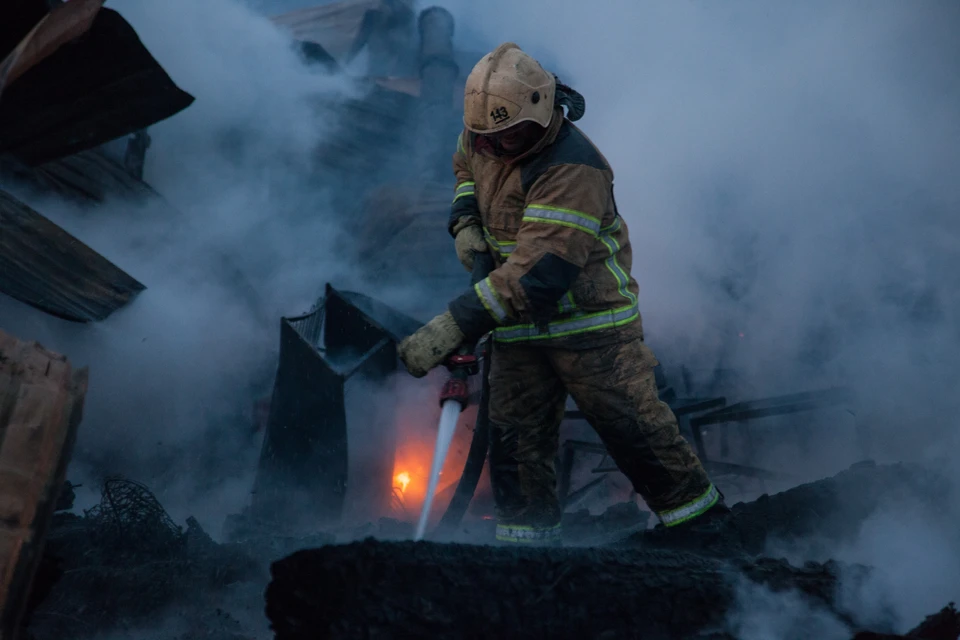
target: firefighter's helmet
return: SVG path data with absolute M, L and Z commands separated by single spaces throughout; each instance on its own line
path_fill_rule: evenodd
M 531 121 L 547 128 L 553 115 L 556 86 L 555 75 L 546 71 L 534 58 L 523 52 L 515 43 L 505 43 L 481 59 L 475 66 L 466 80 L 464 108 L 464 124 L 468 130 L 480 134 L 492 134 L 506 129 L 522 122 Z

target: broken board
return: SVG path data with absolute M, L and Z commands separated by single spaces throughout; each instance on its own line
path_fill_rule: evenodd
M 126 304 L 146 287 L 73 236 L 9 194 L 0 189 L 0 291 L 36 308 L 64 319 L 79 322 L 102 320 Z
M 87 369 L 74 370 L 65 357 L 47 350 L 35 342 L 22 342 L 0 330 L 0 640 L 14 640 L 19 627 L 35 571 L 42 552 L 44 537 L 65 479 L 65 474 L 81 417 L 87 385 Z

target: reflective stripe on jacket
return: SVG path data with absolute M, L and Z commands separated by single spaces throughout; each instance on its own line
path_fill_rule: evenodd
M 497 266 L 488 278 L 467 291 L 452 302 L 449 309 L 468 339 L 475 339 L 492 329 L 498 342 L 544 341 L 631 325 L 642 334 L 636 283 L 630 274 L 632 255 L 627 226 L 619 215 L 613 195 L 613 172 L 602 154 L 580 130 L 564 118 L 559 108 L 543 139 L 524 156 L 507 161 L 487 151 L 475 151 L 476 135 L 465 130 L 461 133 L 453 159 L 456 184 L 449 226 L 451 230 L 462 216 L 478 217 Z

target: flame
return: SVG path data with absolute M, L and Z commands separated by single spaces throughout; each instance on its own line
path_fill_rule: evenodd
M 400 473 L 395 476 L 395 481 L 401 492 L 402 493 L 406 492 L 411 480 L 410 473 L 406 471 Z
M 397 411 L 396 432 L 396 446 L 393 463 L 393 498 L 391 504 L 391 516 L 409 520 L 416 520 L 426 495 L 436 440 L 436 416 L 424 410 L 423 404 L 408 408 L 402 407 Z M 431 518 L 439 518 L 443 513 L 458 478 L 463 469 L 472 438 L 472 429 L 457 429 L 441 474 Z

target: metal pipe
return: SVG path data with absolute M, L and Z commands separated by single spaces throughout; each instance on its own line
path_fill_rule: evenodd
M 449 177 L 449 142 L 454 125 L 453 110 L 455 85 L 460 74 L 460 70 L 454 59 L 453 39 L 455 26 L 453 16 L 445 8 L 431 6 L 420 13 L 418 23 L 420 38 L 419 66 L 420 84 L 420 106 L 418 119 L 422 156 L 422 172 L 429 178 L 440 180 Z

